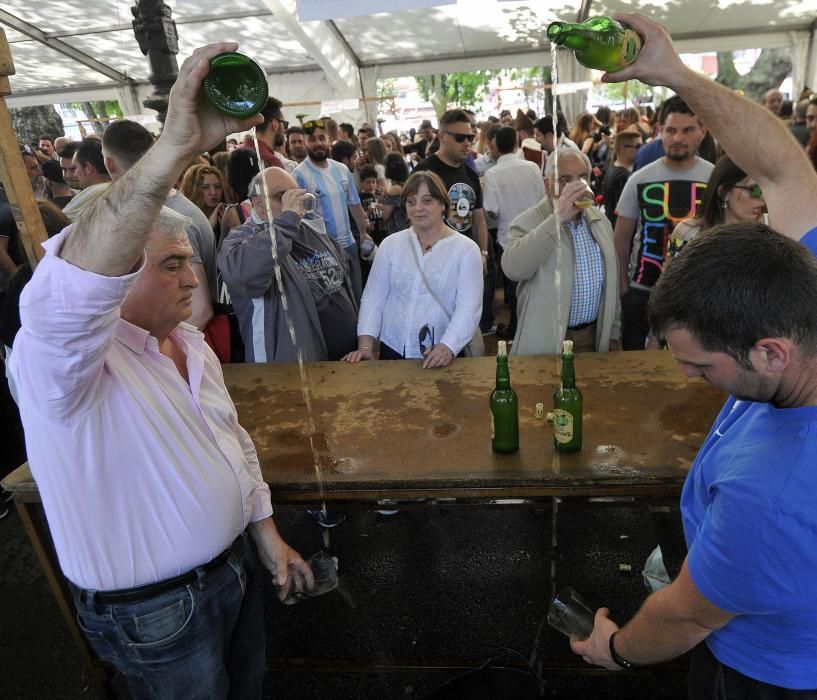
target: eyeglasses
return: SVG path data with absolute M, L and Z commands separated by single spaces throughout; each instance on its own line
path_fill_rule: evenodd
M 283 129 L 286 130 L 289 128 L 289 121 L 279 117 L 273 117 L 273 119 L 283 125 Z
M 430 326 L 426 323 L 420 330 L 418 335 L 420 351 L 423 356 L 434 346 L 434 328 Z
M 475 137 L 474 133 L 458 133 L 447 130 L 442 130 L 447 134 L 453 137 L 457 143 L 462 143 L 467 140 L 470 143 L 474 141 Z
M 733 188 L 740 189 L 748 191 L 752 199 L 758 199 L 762 198 L 763 194 L 760 185 L 756 184 L 752 185 L 734 185 Z
M 311 120 L 303 123 L 302 127 L 305 132 L 313 132 L 317 128 L 326 129 L 324 120 L 319 119 L 317 120 Z

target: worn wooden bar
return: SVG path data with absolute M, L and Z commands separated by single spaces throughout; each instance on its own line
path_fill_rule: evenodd
M 534 415 L 535 404 L 542 401 L 548 411 L 559 379 L 556 357 L 510 357 L 511 379 L 520 401 L 520 451 L 513 455 L 494 455 L 490 446 L 488 398 L 494 385 L 494 358 L 462 360 L 443 370 L 423 370 L 418 362 L 319 363 L 307 366 L 326 496 L 332 500 L 383 497 L 441 496 L 528 497 L 556 495 L 661 495 L 677 491 L 725 396 L 703 381 L 687 379 L 669 352 L 642 352 L 577 355 L 577 382 L 584 395 L 584 447 L 578 454 L 555 454 L 551 426 Z M 296 365 L 237 365 L 224 367 L 225 379 L 238 409 L 240 420 L 255 440 L 264 476 L 278 501 L 310 500 L 319 495 L 307 433 L 305 407 Z

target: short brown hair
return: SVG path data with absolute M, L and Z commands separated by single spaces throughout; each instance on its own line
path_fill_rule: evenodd
M 443 182 L 438 175 L 430 171 L 419 171 L 414 173 L 409 177 L 404 186 L 401 195 L 401 207 L 406 211 L 406 201 L 409 196 L 416 195 L 421 185 L 426 183 L 430 196 L 444 205 L 443 217 L 447 214 L 451 206 L 451 200 Z

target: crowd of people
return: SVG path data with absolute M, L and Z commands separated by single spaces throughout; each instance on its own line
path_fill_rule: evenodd
M 444 224 L 474 242 L 483 258 L 483 270 L 465 283 L 469 291 L 481 286 L 480 314 L 468 338 L 479 332 L 508 340 L 515 355 L 558 352 L 560 340 L 580 334 L 580 350 L 660 348 L 660 341 L 649 334 L 646 309 L 650 293 L 668 260 L 697 234 L 718 224 L 762 219 L 766 206 L 760 186 L 736 166 L 681 97 L 675 96 L 658 106 L 579 114 L 570 128 L 562 114 L 553 115 L 506 111 L 479 121 L 471 110 L 448 110 L 435 127 L 428 119 L 406 133 L 377 133 L 368 123 L 356 127 L 324 117 L 291 125 L 284 117 L 282 102 L 269 97 L 255 143 L 248 132 L 194 158 L 171 190 L 166 205 L 191 219 L 189 230 L 197 281 L 190 323 L 203 331 L 222 361 L 292 361 L 296 355 L 279 313 L 272 310 L 282 289 L 250 284 L 220 251 L 233 231 L 250 236 L 257 226 L 270 226 L 261 207 L 260 172 L 274 167 L 277 182 L 285 171 L 293 176 L 294 188 L 313 194 L 317 204 L 298 214 L 306 229 L 326 234 L 341 248 L 337 265 L 322 270 L 306 258 L 293 262 L 290 247 L 278 259 L 311 288 L 311 297 L 299 297 L 295 329 L 306 360 L 369 358 L 368 345 L 373 342 L 372 357 L 416 357 L 419 328 L 434 328 L 436 339 L 446 335 L 434 294 L 453 298 L 462 281 L 458 275 L 445 280 L 432 275 L 429 298 L 426 283 L 413 292 L 416 307 L 434 310 L 384 347 L 360 326 L 360 349 L 346 332 L 342 341 L 334 337 L 335 329 L 357 323 L 365 286 L 376 269 L 377 253 L 389 236 L 411 229 L 419 241 L 418 225 L 405 208 L 405 189 L 411 173 L 427 171 L 437 175 L 447 196 Z M 76 142 L 44 136 L 21 150 L 36 197 L 57 205 L 72 222 L 153 144 L 154 138 L 136 122 L 119 120 L 102 133 Z M 817 98 L 808 91 L 790 108 L 774 88 L 760 102 L 780 118 L 817 164 Z M 11 226 L 7 237 L 0 235 L 0 267 L 8 278 L 24 260 Z M 566 254 L 560 265 L 561 289 L 554 289 L 555 250 L 564 243 Z M 593 198 L 595 207 L 577 209 L 564 199 L 582 193 Z M 334 297 L 349 278 L 354 304 L 335 303 Z M 507 309 L 508 323 L 496 323 L 496 287 Z M 468 351 L 466 343 L 446 348 L 452 357 Z M 423 268 L 401 261 L 421 281 Z M 558 181 L 554 181 L 557 148 L 562 156 Z M 586 186 L 571 187 L 570 177 Z
M 44 138 L 20 151 L 51 238 L 34 275 L 25 267 L 9 206 L 0 206 L 0 268 L 4 275 L 3 339 L 9 381 L 25 425 L 28 451 L 64 574 L 70 580 L 81 626 L 95 652 L 125 673 L 135 697 L 202 686 L 260 695 L 264 645 L 258 576 L 263 563 L 283 590 L 312 587 L 310 568 L 278 535 L 252 441 L 239 424 L 218 361 L 421 360 L 423 368 L 446 368 L 456 357 L 479 355 L 483 334 L 496 333 L 511 341 L 513 354 L 554 354 L 568 338 L 579 353 L 668 347 L 688 376 L 702 376 L 731 395 L 690 472 L 681 505 L 689 554 L 676 581 L 649 598 L 635 618 L 621 629 L 600 609 L 591 639 L 571 644 L 588 661 L 614 670 L 660 661 L 695 647 L 689 697 L 814 698 L 817 686 L 816 609 L 809 581 L 817 569 L 813 539 L 817 326 L 814 197 L 816 193 L 817 98 L 804 94 L 787 125 L 774 89 L 757 105 L 684 68 L 663 28 L 639 16 L 630 17 L 646 42 L 637 63 L 609 80 L 636 78 L 677 92 L 656 110 L 580 114 L 571 130 L 560 115 L 504 112 L 481 123 L 468 110 L 452 109 L 408 135 L 384 134 L 321 117 L 290 125 L 275 97 L 251 120 L 224 119 L 196 100 L 209 58 L 236 45 L 206 46 L 185 62 L 171 94 L 166 124 L 158 140 L 135 122 L 121 120 L 81 142 Z M 133 657 L 128 648 L 154 644 L 173 624 L 157 618 L 171 608 L 198 641 L 186 664 Z M 505 328 L 494 327 L 493 302 L 500 273 L 511 320 Z M 719 695 L 725 675 L 739 692 Z M 226 645 L 219 635 L 225 624 L 236 630 Z M 257 136 L 231 139 L 254 126 Z

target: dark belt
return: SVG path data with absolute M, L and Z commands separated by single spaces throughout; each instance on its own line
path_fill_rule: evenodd
M 596 321 L 595 319 L 594 321 L 583 324 L 577 325 L 578 326 L 569 327 L 569 330 L 574 331 L 582 330 L 589 327 L 597 322 Z
M 224 565 L 238 542 L 244 536 L 243 532 L 226 550 L 210 561 L 184 574 L 157 582 L 131 588 L 105 591 L 93 591 L 77 588 L 79 597 L 82 603 L 87 603 L 93 592 L 93 600 L 102 604 L 115 604 L 140 602 L 168 591 L 175 588 L 188 585 L 197 581 L 203 576 L 215 570 Z

